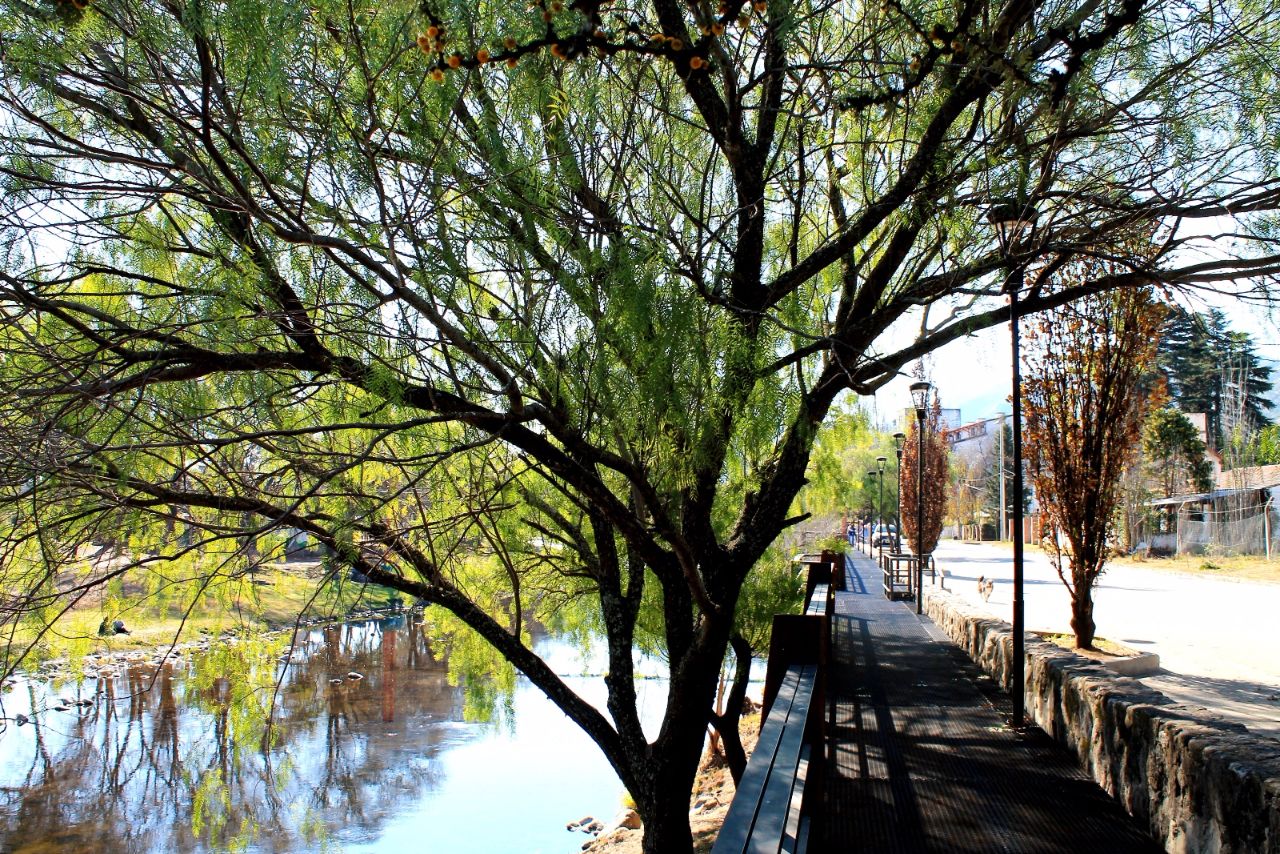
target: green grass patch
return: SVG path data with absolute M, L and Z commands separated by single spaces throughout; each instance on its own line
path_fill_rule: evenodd
M 341 619 L 354 610 L 380 608 L 389 604 L 389 592 L 384 588 L 325 578 L 316 564 L 273 564 L 233 576 L 214 575 L 211 580 L 146 586 L 117 581 L 82 599 L 73 609 L 59 616 L 46 611 L 47 620 L 35 614 L 23 620 L 9 635 L 3 654 L 7 660 L 36 644 L 27 655 L 27 665 L 55 658 L 78 659 L 91 652 L 113 652 L 159 648 L 212 633 L 232 632 L 243 635 L 290 627 L 302 617 L 310 619 Z M 117 619 L 123 621 L 130 634 L 99 636 L 99 628 L 105 618 L 109 626 Z

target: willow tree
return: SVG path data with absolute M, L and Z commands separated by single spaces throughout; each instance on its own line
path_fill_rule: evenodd
M 825 0 L 557 2 L 428 0 L 0 0 L 0 114 L 3 472 L 6 614 L 44 631 L 91 586 L 121 573 L 198 584 L 241 571 L 286 528 L 303 531 L 374 581 L 440 606 L 489 643 L 595 740 L 637 802 L 649 853 L 689 851 L 688 795 L 742 588 L 757 559 L 790 523 L 816 433 L 839 393 L 870 394 L 923 354 L 1004 320 L 1002 265 L 1088 256 L 1117 229 L 1148 228 L 1161 250 L 1095 281 L 1026 295 L 1027 313 L 1066 303 L 1081 292 L 1160 281 L 1189 286 L 1230 280 L 1255 290 L 1278 270 L 1263 235 L 1279 189 L 1266 156 L 1273 129 L 1264 57 L 1277 15 L 1268 2 L 1174 7 L 1137 0 L 832 3 Z M 608 644 L 607 709 L 598 709 L 573 692 L 533 651 L 521 620 L 569 602 L 590 603 Z M 631 652 L 650 603 L 672 676 L 661 725 L 646 733 L 636 708 Z M 999 196 L 1025 198 L 1050 213 L 1010 259 L 1001 257 L 983 214 Z M 119 560 L 83 584 L 59 576 L 80 541 L 113 541 Z M 1236 240 L 1209 257 L 1186 251 L 1211 230 L 1177 231 L 1177 222 L 1226 215 L 1238 219 Z
M 1029 455 L 1036 495 L 1051 531 L 1047 539 L 1051 561 L 1071 597 L 1071 624 L 1079 648 L 1092 649 L 1095 632 L 1093 588 L 1103 572 L 1110 545 L 1117 528 L 1123 474 L 1137 454 L 1146 417 L 1163 402 L 1163 390 L 1143 387 L 1155 367 L 1159 331 L 1166 309 L 1155 300 L 1152 288 L 1097 293 L 1043 314 L 1029 332 L 1024 357 L 1024 397 Z M 1090 276 L 1099 272 L 1098 262 L 1070 267 L 1063 275 Z

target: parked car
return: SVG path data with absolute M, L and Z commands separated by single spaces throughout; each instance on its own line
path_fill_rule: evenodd
M 873 547 L 879 547 L 890 548 L 894 547 L 896 536 L 896 528 L 892 525 L 881 525 L 876 525 L 872 533 L 871 542 Z

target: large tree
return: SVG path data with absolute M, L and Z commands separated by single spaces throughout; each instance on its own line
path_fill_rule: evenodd
M 1127 0 L 840 4 L 816 0 L 482 3 L 441 0 L 0 0 L 1 441 L 5 614 L 43 632 L 92 585 L 124 572 L 170 584 L 239 572 L 285 528 L 303 531 L 374 581 L 449 610 L 536 684 L 598 743 L 639 806 L 648 853 L 689 851 L 688 796 L 743 585 L 757 560 L 790 523 L 816 433 L 839 392 L 873 393 L 921 355 L 1008 318 L 999 296 L 1006 262 L 1048 269 L 1105 250 L 1116 232 L 1154 234 L 1159 250 L 1058 290 L 1031 283 L 1022 308 L 1039 312 L 1087 293 L 1160 281 L 1189 287 L 1234 280 L 1256 290 L 1280 269 L 1264 238 L 1280 187 L 1272 170 L 1268 72 L 1254 57 L 1275 55 L 1272 2 L 1182 6 Z M 607 709 L 580 698 L 532 651 L 521 617 L 572 600 L 591 604 L 608 646 Z M 647 735 L 637 712 L 631 652 L 639 631 L 653 631 L 671 665 L 662 723 Z M 1024 198 L 1045 211 L 1036 234 L 1003 259 L 983 214 L 1000 196 Z M 80 584 L 62 573 L 79 541 L 112 541 L 120 558 L 110 572 Z M 1176 224 L 1229 215 L 1240 221 L 1234 241 L 1208 257 L 1187 250 L 1213 239 Z
M 1079 648 L 1091 649 L 1094 641 L 1093 588 L 1104 569 L 1110 543 L 1117 529 L 1123 475 L 1137 453 L 1146 416 L 1159 403 L 1160 397 L 1142 392 L 1146 374 L 1154 368 L 1158 330 L 1165 313 L 1150 289 L 1133 289 L 1091 295 L 1042 315 L 1030 330 L 1023 358 L 1025 369 L 1025 406 L 1028 446 L 1037 498 L 1048 521 L 1050 558 L 1072 599 L 1071 625 Z M 1091 278 L 1099 272 L 1097 263 L 1071 265 L 1060 273 L 1065 277 Z
M 1273 386 L 1272 369 L 1259 359 L 1250 336 L 1230 329 L 1225 314 L 1216 308 L 1201 314 L 1178 308 L 1172 310 L 1160 334 L 1159 361 L 1171 397 L 1181 411 L 1205 413 L 1206 433 L 1211 446 L 1218 449 L 1228 449 L 1238 433 L 1249 434 L 1270 423 L 1267 411 L 1273 408 L 1268 396 Z

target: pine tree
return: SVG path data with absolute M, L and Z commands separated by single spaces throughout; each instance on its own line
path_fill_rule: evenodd
M 1175 307 L 1161 330 L 1159 349 L 1159 366 L 1166 379 L 1168 392 L 1178 409 L 1185 413 L 1202 412 L 1206 414 L 1208 442 L 1216 449 L 1228 448 L 1236 431 L 1249 434 L 1272 422 L 1266 412 L 1272 407 L 1267 397 L 1273 386 L 1272 369 L 1259 361 L 1250 335 L 1229 330 L 1225 315 L 1218 308 L 1201 315 Z

